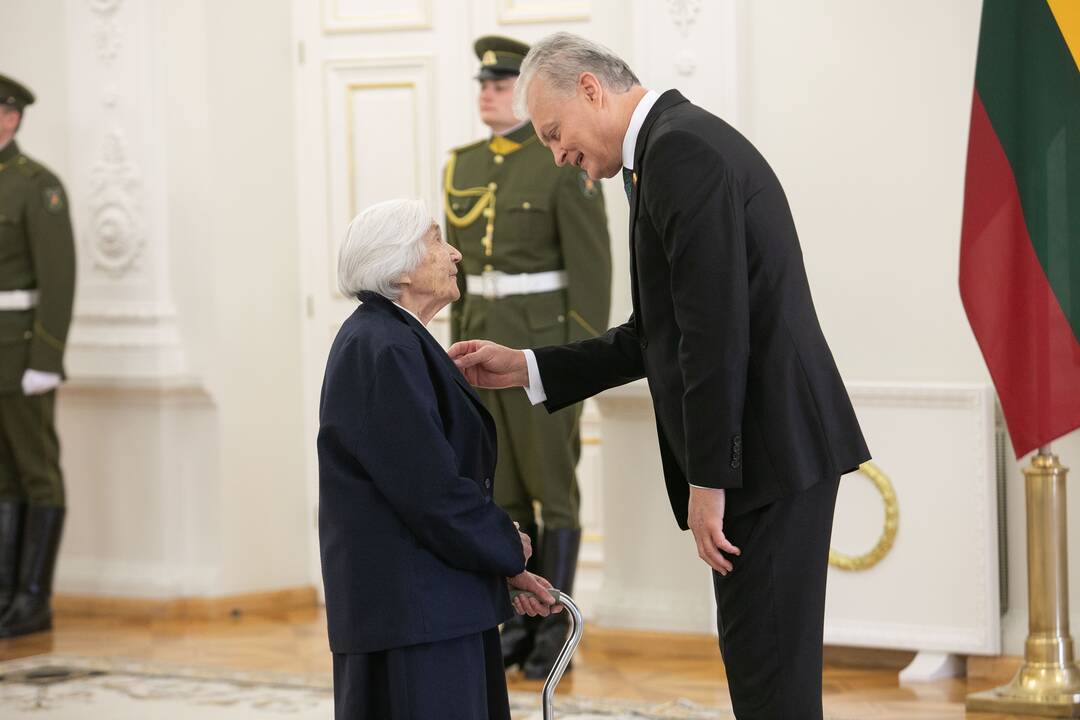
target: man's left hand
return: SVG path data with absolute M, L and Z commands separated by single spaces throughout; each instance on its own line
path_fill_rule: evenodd
M 697 544 L 699 557 L 721 575 L 726 575 L 733 570 L 733 564 L 720 551 L 736 556 L 741 554 L 740 550 L 728 541 L 723 531 L 723 525 L 726 497 L 726 490 L 691 486 L 688 508 L 688 524 Z

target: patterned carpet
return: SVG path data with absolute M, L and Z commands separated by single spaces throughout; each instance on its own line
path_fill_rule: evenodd
M 143 662 L 50 655 L 41 655 L 0 663 L 0 716 L 7 720 L 137 720 L 259 720 L 277 718 L 292 720 L 325 720 L 333 716 L 332 688 L 326 675 L 290 675 L 260 672 L 238 672 L 154 665 Z M 556 703 L 557 720 L 725 720 L 734 717 L 728 712 L 705 708 L 686 701 L 672 701 L 661 705 L 588 700 L 574 697 L 559 698 Z M 541 720 L 540 702 L 536 694 L 510 693 L 514 720 Z

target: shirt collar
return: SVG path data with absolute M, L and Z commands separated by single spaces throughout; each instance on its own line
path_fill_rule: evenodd
M 396 301 L 392 301 L 395 306 L 396 306 L 414 318 L 424 327 L 424 323 L 420 320 L 419 316 L 414 313 Z
M 4 163 L 12 159 L 19 154 L 19 149 L 14 139 L 12 139 L 0 149 L 0 163 Z
M 660 93 L 653 90 L 648 90 L 638 103 L 633 113 L 623 141 L 622 150 L 623 166 L 630 170 L 634 170 L 634 155 L 639 133 L 649 112 L 660 97 Z
M 500 133 L 492 133 L 492 137 L 508 137 L 520 130 L 530 123 L 530 119 L 526 119 Z

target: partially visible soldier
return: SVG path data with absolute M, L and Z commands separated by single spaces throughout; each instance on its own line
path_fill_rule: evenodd
M 36 99 L 26 86 L 0 75 L 0 638 L 10 638 L 52 628 L 50 601 L 53 575 L 65 511 L 65 497 L 59 459 L 60 451 L 54 420 L 55 391 L 64 377 L 63 356 L 72 310 L 75 282 L 75 252 L 67 200 L 61 183 L 51 171 L 21 152 L 14 138 L 22 123 L 25 108 Z
M 451 308 L 451 339 L 484 338 L 512 347 L 535 347 L 594 337 L 608 327 L 611 284 L 610 246 L 602 189 L 576 167 L 556 167 L 529 123 L 517 121 L 512 110 L 513 88 L 528 45 L 508 38 L 488 36 L 477 39 L 474 49 L 481 62 L 479 105 L 481 120 L 493 131 L 490 137 L 454 150 L 445 169 L 444 188 L 447 240 L 463 254 L 459 276 L 462 299 Z M 480 391 L 481 399 L 496 420 L 499 446 L 494 498 L 532 539 L 536 551 L 528 567 L 567 592 L 572 592 L 581 536 L 576 466 L 580 455 L 580 404 L 551 415 L 535 412 L 522 391 Z M 527 678 L 546 678 L 569 631 L 566 612 L 543 618 L 516 617 L 503 627 L 502 644 L 505 666 L 521 665 Z M 539 503 L 544 533 L 540 539 L 533 503 Z

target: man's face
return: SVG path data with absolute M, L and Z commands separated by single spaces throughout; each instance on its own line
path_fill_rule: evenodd
M 568 164 L 581 167 L 593 181 L 613 176 L 620 172 L 622 165 L 621 137 L 612 132 L 611 108 L 597 79 L 589 73 L 583 73 L 574 91 L 568 95 L 559 93 L 551 88 L 545 78 L 538 76 L 530 83 L 526 102 L 530 116 L 542 143 L 552 151 L 556 165 L 561 166 Z
M 505 78 L 491 79 L 484 79 L 480 81 L 480 92 L 478 98 L 479 113 L 482 121 L 493 129 L 499 130 L 519 124 L 512 110 L 513 92 L 517 77 L 511 76 Z
M 19 126 L 21 116 L 21 112 L 8 106 L 0 106 L 0 145 L 4 145 L 13 138 Z

